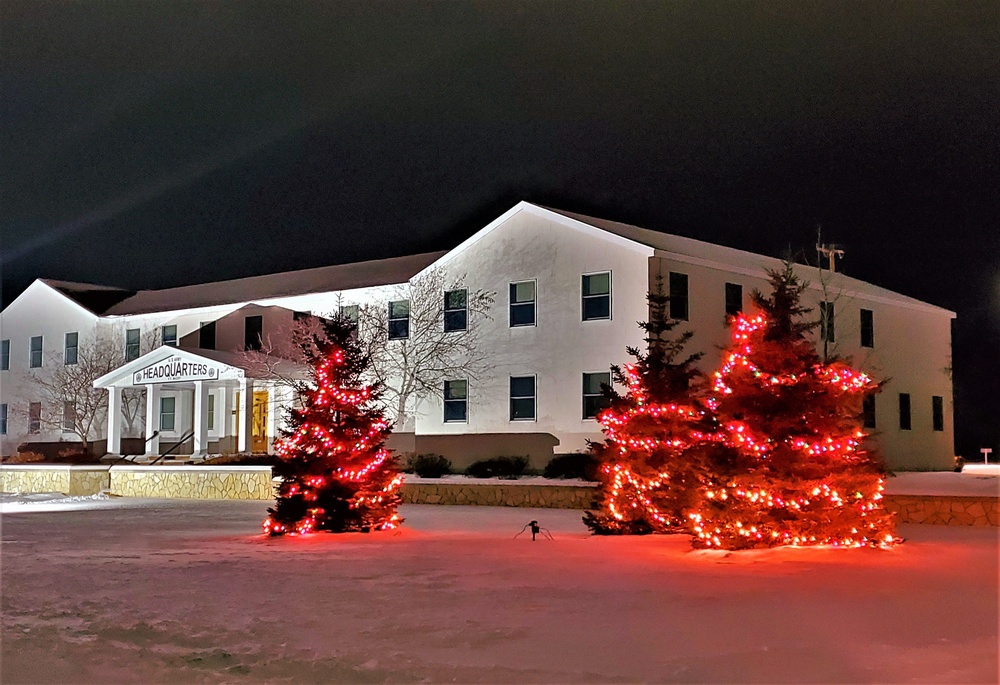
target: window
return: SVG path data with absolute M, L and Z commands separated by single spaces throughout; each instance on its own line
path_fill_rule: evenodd
M 161 335 L 162 345 L 177 347 L 177 325 L 166 325 L 161 327 Z
M 215 430 L 215 394 L 208 394 L 207 419 L 207 430 Z
M 590 275 L 582 275 L 582 317 L 583 321 L 607 319 L 611 319 L 611 272 L 604 272 Z
M 820 302 L 820 317 L 821 339 L 826 342 L 835 342 L 835 327 L 834 306 L 833 302 Z
M 388 335 L 389 339 L 404 339 L 409 337 L 409 316 L 410 304 L 408 300 L 391 301 L 388 306 Z
M 136 359 L 140 356 L 140 329 L 127 329 L 126 334 L 125 361 L 127 362 Z
M 0 405 L 0 435 L 7 435 L 8 410 L 8 404 L 4 403 Z
M 601 372 L 597 373 L 583 373 L 583 419 L 594 419 L 607 405 L 607 400 L 603 395 L 602 385 L 610 386 L 611 383 L 610 372 Z
M 444 422 L 463 422 L 467 421 L 468 398 L 468 384 L 467 380 L 450 380 L 444 382 Z
M 213 321 L 209 322 L 201 322 L 199 329 L 199 348 L 201 349 L 214 350 L 216 346 L 216 322 Z
M 262 330 L 263 324 L 261 315 L 255 316 L 245 316 L 245 343 L 244 347 L 245 351 L 260 351 L 262 348 Z
M 42 365 L 42 354 L 43 340 L 42 336 L 34 336 L 30 340 L 29 366 L 32 368 L 40 368 Z
M 40 433 L 41 425 L 41 402 L 32 402 L 29 404 L 28 423 L 28 432 L 31 434 L 36 434 Z
M 911 430 L 911 408 L 910 395 L 905 393 L 899 393 L 899 425 L 901 430 Z
M 0 370 L 4 371 L 9 370 L 10 352 L 10 339 L 0 341 Z
M 173 431 L 175 428 L 175 415 L 176 397 L 161 397 L 160 402 L 160 429 L 163 431 Z
M 861 346 L 868 348 L 874 348 L 874 334 L 873 311 L 866 309 L 860 309 L 860 324 Z
M 943 397 L 939 396 L 932 396 L 932 421 L 933 431 L 944 431 L 944 412 Z
M 523 376 L 521 377 L 510 377 L 510 420 L 532 420 L 536 418 L 535 412 L 536 402 L 536 376 Z
M 467 306 L 467 289 L 460 289 L 444 292 L 444 332 L 464 331 L 467 330 L 468 317 Z
M 64 365 L 74 365 L 78 363 L 78 333 L 76 332 L 65 333 L 64 360 Z
M 359 305 L 345 305 L 339 307 L 339 313 L 340 317 L 345 318 L 355 325 L 357 325 L 359 320 Z
M 62 427 L 62 431 L 69 433 L 75 432 L 77 419 L 76 414 L 76 408 L 74 402 L 64 402 Z
M 511 283 L 509 287 L 509 327 L 535 326 L 535 311 L 536 285 L 535 281 L 524 281 L 516 283 Z
M 741 284 L 729 283 L 725 283 L 725 310 L 727 315 L 731 316 L 735 316 L 743 311 L 743 288 Z
M 689 317 L 688 286 L 688 275 L 683 273 L 673 272 L 669 272 L 669 307 L 671 319 L 687 321 Z
M 864 428 L 872 429 L 877 428 L 875 405 L 875 394 L 867 394 L 863 397 L 862 406 L 862 410 L 863 424 Z

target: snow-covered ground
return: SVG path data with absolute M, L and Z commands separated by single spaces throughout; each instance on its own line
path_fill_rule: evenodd
M 2 683 L 429 682 L 823 682 L 988 683 L 998 680 L 998 542 L 996 530 L 935 526 L 902 526 L 907 543 L 891 551 L 787 549 L 730 554 L 692 550 L 681 536 L 589 537 L 576 511 L 475 507 L 403 506 L 406 525 L 398 532 L 267 540 L 258 534 L 266 502 L 117 500 L 63 503 L 63 510 L 7 514 L 2 517 Z M 553 541 L 513 537 L 533 517 L 552 532 Z

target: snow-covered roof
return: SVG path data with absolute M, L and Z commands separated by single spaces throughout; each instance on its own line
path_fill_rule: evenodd
M 435 252 L 407 256 L 322 267 L 157 290 L 141 291 L 107 309 L 105 314 L 113 316 L 141 314 L 229 304 L 313 293 L 330 292 L 375 286 L 405 283 L 414 275 L 441 257 L 446 252 Z

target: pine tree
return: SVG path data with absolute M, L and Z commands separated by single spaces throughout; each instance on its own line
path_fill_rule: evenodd
M 272 535 L 299 534 L 323 530 L 332 532 L 369 531 L 396 527 L 402 521 L 395 512 L 400 501 L 398 490 L 402 478 L 383 444 L 390 429 L 379 401 L 379 387 L 364 384 L 361 377 L 369 363 L 355 340 L 353 324 L 343 317 L 322 322 L 321 333 L 310 335 L 303 348 L 312 368 L 312 383 L 299 388 L 299 408 L 290 410 L 288 425 L 275 445 L 279 458 L 274 473 L 283 479 L 278 489 L 276 501 L 263 525 L 265 533 Z
M 700 506 L 688 517 L 696 546 L 736 549 L 782 545 L 810 545 L 887 546 L 893 543 L 891 515 L 881 507 L 884 468 L 877 454 L 867 448 L 860 415 L 863 395 L 878 391 L 878 384 L 837 359 L 824 364 L 807 334 L 816 324 L 804 322 L 800 300 L 804 287 L 787 263 L 783 271 L 770 273 L 771 296 L 752 293 L 758 313 L 734 317 L 731 346 L 724 352 L 722 368 L 715 373 L 711 405 L 719 425 L 715 448 L 699 492 Z
M 597 417 L 607 438 L 602 443 L 591 443 L 590 449 L 600 465 L 600 491 L 598 509 L 585 515 L 584 522 L 596 534 L 639 534 L 679 530 L 684 522 L 684 513 L 694 502 L 700 460 L 694 456 L 703 446 L 702 432 L 708 428 L 705 412 L 694 399 L 703 377 L 694 366 L 701 354 L 682 356 L 692 334 L 671 335 L 679 322 L 668 317 L 668 299 L 660 288 L 648 295 L 650 318 L 639 324 L 646 334 L 647 349 L 645 353 L 634 347 L 626 350 L 636 361 L 624 367 L 612 366 L 614 382 L 627 388 L 623 396 L 610 387 L 604 390 L 610 406 Z

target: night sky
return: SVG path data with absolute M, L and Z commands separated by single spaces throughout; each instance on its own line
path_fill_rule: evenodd
M 139 288 L 154 288 L 449 248 L 522 199 L 777 256 L 814 247 L 817 222 L 827 239 L 845 245 L 844 272 L 955 311 L 954 350 L 958 450 L 966 456 L 1000 440 L 1000 5 L 995 2 L 832 3 L 420 2 L 30 2 L 5 0 L 0 11 L 0 260 L 5 304 L 38 276 Z

